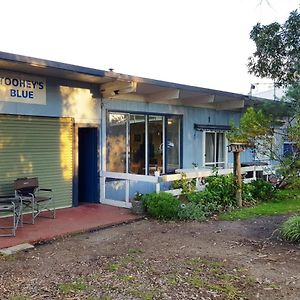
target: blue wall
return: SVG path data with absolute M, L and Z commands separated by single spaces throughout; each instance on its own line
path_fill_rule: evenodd
M 197 162 L 199 166 L 203 166 L 203 148 L 202 146 L 203 132 L 194 130 L 194 123 L 200 124 L 219 125 L 229 125 L 231 118 L 237 125 L 241 114 L 240 112 L 221 111 L 203 108 L 199 108 L 158 104 L 128 101 L 114 100 L 103 100 L 103 109 L 112 111 L 137 112 L 156 113 L 165 114 L 177 114 L 183 116 L 183 168 L 191 168 L 193 162 Z M 228 157 L 228 161 L 232 162 L 231 154 Z
M 138 102 L 119 100 L 103 100 L 103 110 L 108 111 L 137 112 L 183 115 L 183 168 L 192 168 L 192 163 L 197 162 L 199 166 L 203 166 L 203 148 L 202 144 L 203 134 L 201 131 L 194 131 L 194 123 L 200 124 L 219 125 L 229 125 L 231 119 L 238 125 L 241 114 L 240 112 L 230 111 L 221 111 L 203 108 L 198 108 L 161 104 Z M 123 200 L 124 202 L 125 193 L 124 189 L 125 185 L 124 181 L 111 181 L 106 184 L 106 194 L 108 199 Z M 155 190 L 155 186 L 147 183 L 130 183 L 130 197 L 132 198 L 135 192 L 148 193 Z M 248 153 L 244 153 L 242 157 L 243 161 L 251 161 L 251 152 Z M 233 163 L 233 155 L 228 152 L 228 164 Z

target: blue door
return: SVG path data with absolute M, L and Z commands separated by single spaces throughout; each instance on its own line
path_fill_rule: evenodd
M 78 166 L 78 202 L 81 203 L 85 202 L 92 203 L 99 203 L 99 185 L 98 162 L 98 128 L 78 128 L 78 151 L 79 155 Z

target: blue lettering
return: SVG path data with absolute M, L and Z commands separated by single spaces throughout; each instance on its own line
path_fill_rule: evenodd
M 39 82 L 39 89 L 43 89 L 44 87 L 44 86 L 43 82 Z
M 22 91 L 14 89 L 11 89 L 10 91 L 10 95 L 11 97 L 22 98 L 26 99 L 26 98 L 30 99 L 34 99 L 34 96 L 33 91 L 26 91 L 22 90 Z
M 12 89 L 10 91 L 10 96 L 12 97 L 16 97 L 16 90 Z

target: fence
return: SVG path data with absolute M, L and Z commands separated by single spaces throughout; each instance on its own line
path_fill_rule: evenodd
M 176 174 L 171 174 L 161 175 L 156 171 L 154 176 L 146 175 L 141 175 L 125 173 L 111 172 L 101 171 L 100 176 L 100 202 L 106 204 L 122 207 L 131 208 L 130 197 L 130 182 L 143 182 L 155 184 L 155 189 L 156 193 L 161 192 L 161 183 L 170 183 L 177 180 L 180 180 L 184 174 L 185 178 L 190 179 L 196 179 L 196 185 L 198 190 L 202 190 L 204 186 L 202 183 L 203 179 L 210 176 L 214 174 L 214 170 L 210 169 L 180 169 L 176 171 Z M 125 202 L 106 198 L 106 179 L 125 180 Z M 247 178 L 244 178 L 244 182 L 249 182 L 257 178 L 257 172 L 263 172 L 263 174 L 268 176 L 269 173 L 266 166 L 249 166 L 247 167 L 242 167 L 241 170 L 242 174 L 246 175 L 247 173 Z M 233 169 L 229 168 L 230 169 L 218 169 L 218 175 L 225 175 L 233 173 Z M 180 195 L 182 189 L 178 189 L 174 190 L 168 190 L 164 191 L 175 195 Z

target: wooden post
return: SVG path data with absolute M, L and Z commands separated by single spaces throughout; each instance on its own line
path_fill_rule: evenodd
M 155 171 L 154 174 L 157 180 L 156 185 L 156 192 L 157 194 L 160 193 L 160 185 L 159 180 L 160 172 L 159 171 Z
M 240 151 L 236 151 L 235 153 L 234 151 L 234 173 L 236 180 L 237 187 L 236 196 L 237 207 L 242 207 L 242 184 L 241 165 L 241 161 L 240 156 L 241 152 Z

